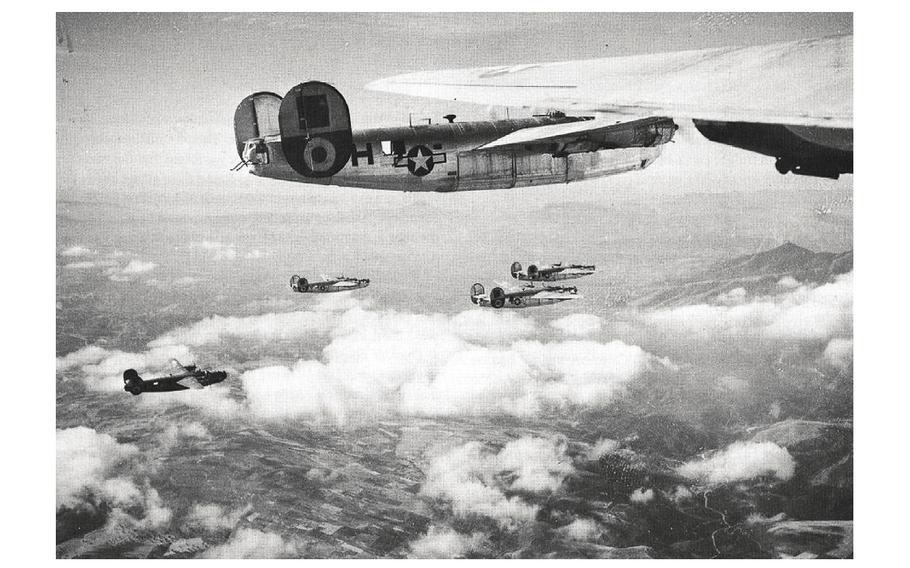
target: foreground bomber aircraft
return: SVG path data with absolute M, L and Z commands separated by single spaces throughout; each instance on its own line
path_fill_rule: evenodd
M 447 115 L 445 123 L 352 131 L 347 102 L 333 86 L 312 80 L 293 87 L 284 97 L 264 91 L 247 96 L 235 110 L 234 122 L 236 145 L 241 161 L 237 169 L 247 165 L 256 176 L 309 183 L 405 191 L 455 191 L 504 188 L 569 182 L 641 169 L 651 164 L 660 154 L 661 146 L 671 140 L 677 128 L 672 119 L 658 116 L 622 122 L 556 113 L 530 118 L 472 122 L 455 122 L 454 115 Z
M 575 287 L 557 286 L 546 286 L 539 289 L 532 284 L 527 284 L 519 289 L 511 289 L 507 292 L 502 285 L 495 287 L 486 295 L 483 285 L 475 282 L 471 289 L 471 303 L 485 307 L 492 307 L 497 309 L 505 307 L 512 308 L 524 308 L 552 304 L 580 298 Z
M 513 278 L 526 281 L 555 281 L 578 278 L 590 275 L 594 273 L 595 269 L 595 265 L 581 265 L 577 264 L 565 265 L 561 263 L 555 263 L 551 265 L 539 266 L 532 264 L 528 266 L 527 271 L 523 271 L 522 265 L 518 262 L 513 262 L 510 269 L 511 274 Z
M 324 293 L 339 292 L 363 288 L 369 285 L 370 279 L 365 279 L 351 278 L 343 276 L 332 278 L 326 276 L 322 276 L 322 281 L 310 283 L 308 280 L 297 275 L 293 275 L 290 280 L 291 289 L 300 293 Z
M 710 140 L 774 157 L 778 172 L 834 178 L 853 171 L 852 84 L 853 80 L 852 35 L 743 47 L 732 47 L 561 62 L 412 73 L 386 78 L 367 85 L 369 89 L 426 97 L 497 105 L 536 108 L 555 108 L 574 113 L 586 112 L 641 116 L 663 116 L 692 119 L 696 129 Z
M 147 380 L 143 380 L 134 369 L 128 369 L 123 374 L 124 390 L 134 395 L 138 395 L 144 392 L 164 392 L 194 389 L 200 389 L 206 386 L 224 381 L 228 374 L 223 371 L 212 371 L 199 369 L 194 365 L 183 366 L 175 359 L 171 359 L 172 365 L 177 369 L 176 373 L 163 377 Z

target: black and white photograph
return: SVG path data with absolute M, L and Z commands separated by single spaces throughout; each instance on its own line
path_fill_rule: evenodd
M 788 559 L 854 559 L 854 193 L 853 188 L 854 16 L 853 12 L 427 12 L 415 4 L 400 12 L 48 12 L 42 42 L 55 19 L 55 559 Z

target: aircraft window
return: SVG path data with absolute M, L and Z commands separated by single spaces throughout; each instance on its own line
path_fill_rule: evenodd
M 322 94 L 320 95 L 310 95 L 302 97 L 303 113 L 304 120 L 309 128 L 315 128 L 328 127 L 330 124 L 329 109 L 326 95 Z
M 390 155 L 392 152 L 392 142 L 390 141 L 381 141 L 381 148 L 384 155 Z
M 406 153 L 405 143 L 402 141 L 392 141 L 392 152 L 397 155 L 402 155 Z

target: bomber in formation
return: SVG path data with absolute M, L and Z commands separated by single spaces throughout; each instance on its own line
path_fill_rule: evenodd
M 176 371 L 166 376 L 151 379 L 143 380 L 135 369 L 127 369 L 123 374 L 124 390 L 134 395 L 139 395 L 145 392 L 167 392 L 194 389 L 201 389 L 207 386 L 224 381 L 228 374 L 224 371 L 216 371 L 204 369 L 200 369 L 194 364 L 184 366 L 177 359 L 172 359 L 171 363 Z
M 468 122 L 457 122 L 454 114 L 445 115 L 444 122 L 352 131 L 348 104 L 339 91 L 325 82 L 308 81 L 295 86 L 283 97 L 271 92 L 257 92 L 243 99 L 235 111 L 234 125 L 237 150 L 241 160 L 236 169 L 248 166 L 255 176 L 315 184 L 390 190 L 447 192 L 506 188 L 566 183 L 647 168 L 660 155 L 662 146 L 671 140 L 678 127 L 671 118 L 656 116 L 622 122 L 593 116 L 570 116 L 558 111 L 528 118 Z
M 300 293 L 330 293 L 347 291 L 366 287 L 371 283 L 369 279 L 352 278 L 344 276 L 330 277 L 323 275 L 321 281 L 310 282 L 306 279 L 295 274 L 290 278 L 290 286 L 293 291 Z
M 513 107 L 561 109 L 529 118 L 456 123 L 454 114 L 445 115 L 443 123 L 353 130 L 347 101 L 335 87 L 315 80 L 301 83 L 282 95 L 261 91 L 245 97 L 234 112 L 234 128 L 240 163 L 257 176 L 308 183 L 391 190 L 446 192 L 566 183 L 646 168 L 660 156 L 662 147 L 673 139 L 678 126 L 674 119 L 691 120 L 695 129 L 708 140 L 773 157 L 778 172 L 830 178 L 853 172 L 852 98 L 844 94 L 852 92 L 852 35 L 736 48 L 719 48 L 574 61 L 411 73 L 374 81 L 368 89 L 425 97 Z

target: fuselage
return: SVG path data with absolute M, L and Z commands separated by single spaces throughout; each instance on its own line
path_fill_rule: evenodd
M 304 183 L 391 190 L 449 192 L 565 183 L 646 168 L 660 155 L 662 145 L 671 140 L 677 127 L 670 118 L 656 117 L 614 124 L 592 121 L 590 116 L 570 117 L 560 113 L 517 119 L 457 122 L 453 114 L 446 117 L 449 122 L 357 130 L 351 128 L 348 106 L 342 95 L 329 84 L 312 81 L 293 87 L 284 97 L 261 91 L 245 98 L 234 113 L 235 139 L 242 162 L 256 176 Z M 516 139 L 506 137 L 521 130 Z
M 585 120 L 580 117 L 535 117 L 531 118 L 475 122 L 463 122 L 358 130 L 352 132 L 354 149 L 345 167 L 330 177 L 305 177 L 291 167 L 284 156 L 280 134 L 264 138 L 259 146 L 269 154 L 266 160 L 258 157 L 255 149 L 245 155 L 252 174 L 263 177 L 316 184 L 406 191 L 434 191 L 439 192 L 505 188 L 569 182 L 608 173 L 619 173 L 645 167 L 659 155 L 660 147 L 634 147 L 572 154 L 557 158 L 534 146 L 524 151 L 508 150 L 473 151 L 478 147 L 520 129 Z

